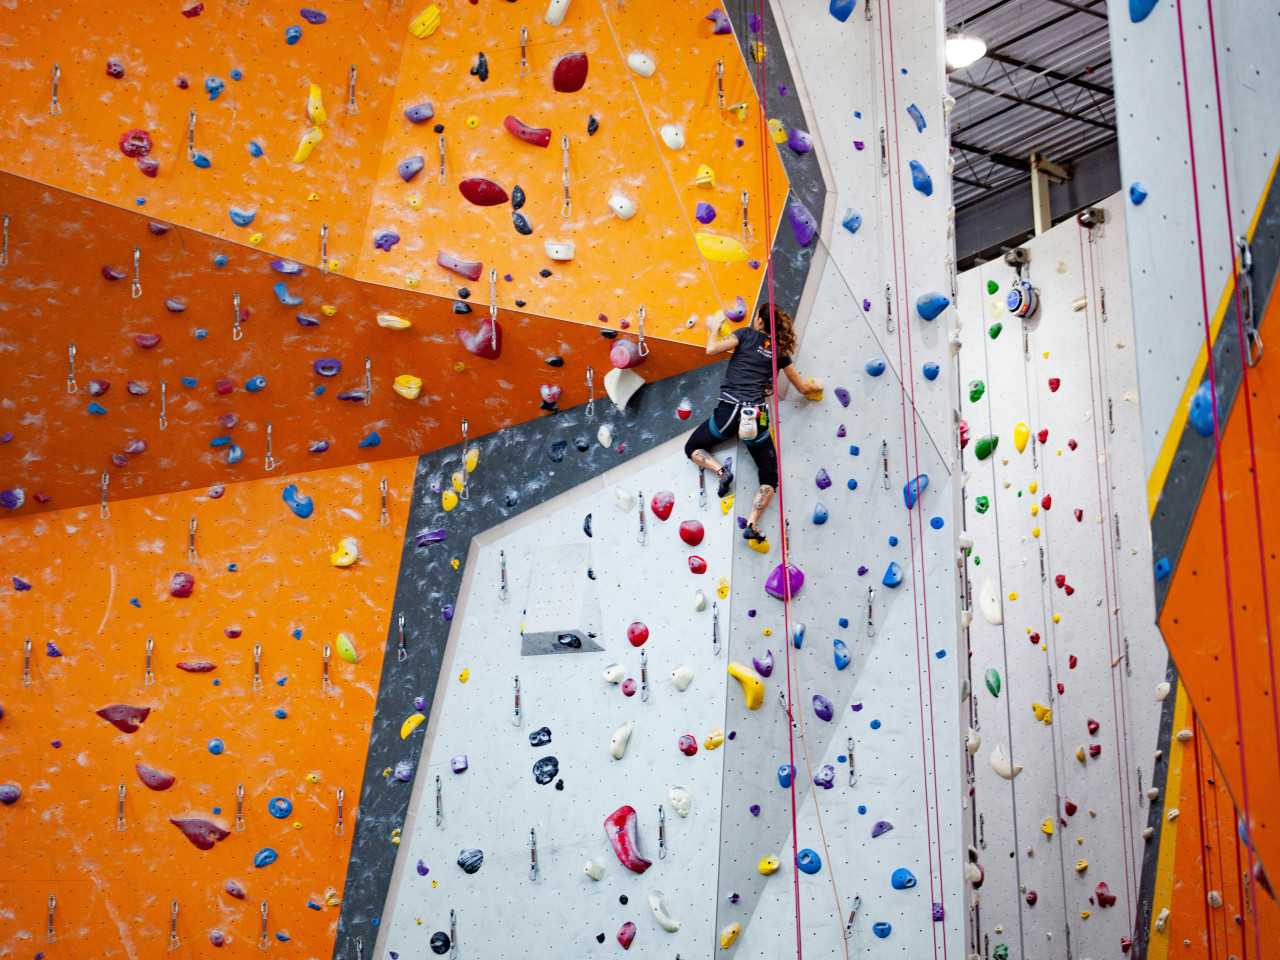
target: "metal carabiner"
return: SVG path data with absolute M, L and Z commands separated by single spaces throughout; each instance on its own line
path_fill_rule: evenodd
M 641 305 L 638 310 L 638 317 L 637 321 L 638 333 L 638 353 L 640 357 L 647 357 L 650 352 L 645 336 L 645 329 L 646 309 L 644 305 Z

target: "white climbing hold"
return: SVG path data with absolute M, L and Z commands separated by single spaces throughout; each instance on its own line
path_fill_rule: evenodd
M 1221 893 L 1216 890 L 1210 890 L 1207 895 L 1209 906 L 1216 909 L 1222 907 L 1223 903 L 1223 899 Z
M 629 67 L 633 72 L 642 77 L 647 78 L 652 76 L 656 70 L 656 64 L 652 57 L 640 51 L 634 51 L 628 55 L 627 62 Z
M 1193 732 L 1189 729 L 1182 729 L 1177 732 L 1176 739 L 1180 742 L 1185 743 L 1189 741 L 1193 738 Z
M 604 670 L 602 676 L 607 683 L 614 684 L 620 683 L 624 677 L 625 671 L 621 664 L 614 663 L 607 666 Z
M 986 621 L 993 625 L 1001 625 L 1003 621 L 1002 606 L 997 586 L 990 577 L 985 577 L 980 590 L 979 606 Z
M 1180 809 L 1176 807 L 1168 809 L 1167 816 L 1167 821 L 1171 822 L 1177 819 L 1180 814 Z
M 619 411 L 623 411 L 633 396 L 645 383 L 644 379 L 637 374 L 632 369 L 614 368 L 609 371 L 603 379 L 606 393 Z
M 694 599 L 694 608 L 697 612 L 701 612 L 705 610 L 707 606 L 707 598 L 704 592 L 700 589 L 695 592 Z
M 694 676 L 694 672 L 690 666 L 682 665 L 676 668 L 672 673 L 672 681 L 674 686 L 681 692 L 685 691 L 691 683 Z
M 570 4 L 570 0 L 550 0 L 544 18 L 545 24 L 556 27 L 561 25 L 566 15 Z
M 1171 691 L 1171 684 L 1167 681 L 1163 681 L 1158 683 L 1155 690 L 1155 699 L 1159 702 L 1165 700 Z
M 682 785 L 674 785 L 669 788 L 668 798 L 673 808 L 681 818 L 688 818 L 691 807 L 691 795 L 688 789 Z
M 560 242 L 548 240 L 544 242 L 544 250 L 548 258 L 554 261 L 561 262 L 573 261 L 575 253 L 575 247 L 573 242 L 569 241 Z
M 611 739 L 609 750 L 612 757 L 616 760 L 620 760 L 624 757 L 634 726 L 633 721 L 627 721 L 615 731 Z
M 604 871 L 602 866 L 594 861 L 588 860 L 584 865 L 584 873 L 594 881 L 598 881 L 603 877 Z
M 673 150 L 678 150 L 683 149 L 685 142 L 684 132 L 681 126 L 673 124 L 666 124 L 660 128 L 660 136 L 666 146 Z
M 1006 755 L 1001 745 L 997 745 L 993 750 L 989 758 L 990 766 L 997 775 L 1006 780 L 1013 780 L 1023 769 L 1023 765 L 1015 763 Z
M 651 911 L 659 926 L 667 932 L 672 933 L 677 932 L 681 926 L 681 922 L 670 916 L 662 891 L 653 890 L 648 896 L 648 903 Z
M 1165 907 L 1160 910 L 1155 921 L 1155 929 L 1159 932 L 1164 932 L 1167 924 L 1170 913 L 1169 908 Z
M 614 492 L 615 496 L 615 503 L 618 508 L 625 512 L 629 512 L 635 507 L 635 496 L 632 492 L 621 487 L 616 487 Z
M 614 439 L 612 428 L 609 424 L 602 424 L 597 431 L 597 440 L 601 446 L 608 448 L 612 447 Z
M 631 219 L 637 211 L 636 204 L 634 200 L 622 193 L 616 192 L 610 196 L 608 203 L 611 210 L 620 220 L 626 221 Z
M 966 749 L 971 756 L 976 754 L 981 746 L 981 734 L 973 728 L 969 727 L 966 738 Z

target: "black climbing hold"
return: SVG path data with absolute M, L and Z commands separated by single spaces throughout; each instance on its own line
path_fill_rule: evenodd
M 450 937 L 444 931 L 437 931 L 431 937 L 429 943 L 432 952 L 438 955 L 443 955 L 449 952 L 451 945 Z
M 462 299 L 469 299 L 471 295 L 469 288 L 464 287 L 460 287 L 457 291 L 457 296 Z
M 522 213 L 516 212 L 512 212 L 512 220 L 515 230 L 521 235 L 527 236 L 532 234 L 533 228 L 526 217 Z
M 563 358 L 557 355 L 546 357 L 544 362 L 549 366 L 558 368 L 563 366 L 564 362 Z
M 518 494 L 514 491 L 507 491 L 504 502 L 506 507 L 510 509 L 515 507 L 518 505 L 519 499 Z
M 588 537 L 593 537 L 592 528 L 592 514 L 588 512 L 585 516 L 583 523 L 583 528 L 584 534 Z
M 590 115 L 587 124 L 587 131 L 588 135 L 593 135 L 599 130 L 599 121 L 594 115 Z
M 543 726 L 529 733 L 528 738 L 531 746 L 536 747 L 545 745 L 551 742 L 552 738 L 552 732 L 549 727 Z
M 598 933 L 596 937 L 598 943 L 604 943 L 606 938 L 605 933 Z
M 627 905 L 629 901 L 627 896 L 624 894 L 619 896 L 619 901 L 621 905 Z
M 567 441 L 561 440 L 553 442 L 549 450 L 549 456 L 552 462 L 558 463 L 563 462 L 568 445 Z
M 544 268 L 539 271 L 539 275 L 544 278 L 548 278 L 552 275 L 552 271 L 548 268 Z
M 510 196 L 511 205 L 513 210 L 520 210 L 524 205 L 526 201 L 526 194 L 522 187 L 517 184 L 513 186 Z
M 607 329 L 600 331 L 602 338 L 609 340 L 613 340 L 617 338 L 618 334 L 616 330 Z
M 527 301 L 521 299 L 517 299 L 513 302 L 517 308 L 522 308 L 526 306 Z
M 475 848 L 465 848 L 459 852 L 457 860 L 458 865 L 466 874 L 475 874 L 481 867 L 483 863 L 484 857 L 483 851 Z
M 445 127 L 442 123 L 438 123 L 433 127 L 433 131 L 438 134 L 444 132 Z
M 587 571 L 587 575 L 590 580 L 594 581 L 596 578 L 593 568 L 588 567 Z
M 459 315 L 466 315 L 471 313 L 472 309 L 470 305 L 464 301 L 459 300 L 453 302 L 453 313 Z
M 482 82 L 487 81 L 489 74 L 489 70 L 487 58 L 483 52 L 478 52 L 475 62 L 470 71 L 470 74 L 477 77 Z
M 556 781 L 554 789 L 558 791 L 564 791 L 564 781 L 561 779 Z
M 575 648 L 581 648 L 582 644 L 581 638 L 575 633 L 570 632 L 568 633 L 561 633 L 557 635 L 557 641 L 562 647 Z
M 552 754 L 536 761 L 532 768 L 534 778 L 536 783 L 543 785 L 549 784 L 555 779 L 559 771 L 558 759 Z
M 580 452 L 585 452 L 590 448 L 590 443 L 585 436 L 577 436 L 574 441 L 575 448 Z

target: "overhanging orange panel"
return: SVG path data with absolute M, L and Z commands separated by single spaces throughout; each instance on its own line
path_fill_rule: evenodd
M 426 290 L 446 295 L 455 282 L 433 262 L 440 248 L 458 252 L 516 280 L 499 288 L 504 306 L 522 297 L 533 312 L 593 324 L 599 316 L 636 322 L 639 306 L 646 306 L 646 334 L 700 343 L 704 333 L 697 319 L 741 297 L 752 302 L 763 274 L 746 263 L 712 263 L 701 258 L 694 241 L 695 231 L 708 231 L 740 241 L 756 260 L 764 260 L 774 230 L 763 221 L 757 103 L 733 35 L 713 36 L 703 8 L 686 3 L 628 10 L 613 3 L 572 3 L 561 27 L 552 27 L 525 8 L 508 4 L 451 5 L 435 35 L 405 43 L 370 219 L 370 231 L 395 230 L 403 239 L 388 253 L 365 246 L 359 276 L 399 287 L 416 278 Z M 465 178 L 489 178 L 510 195 L 518 185 L 528 198 L 520 210 L 533 232 L 524 236 L 514 228 L 512 203 L 479 208 L 463 198 L 458 185 Z M 551 79 L 557 61 L 574 52 L 588 56 L 587 82 L 579 92 L 555 92 Z M 529 145 L 503 128 L 507 115 L 550 132 L 548 147 Z M 430 99 L 444 134 L 403 118 L 403 107 Z M 772 172 L 774 221 L 780 218 L 788 181 L 775 155 Z M 627 67 L 628 54 L 643 50 L 657 63 L 648 79 Z M 624 222 L 611 211 L 608 200 L 617 192 L 635 202 L 636 216 Z M 685 145 L 676 151 L 665 146 L 658 132 L 667 123 L 681 126 Z M 720 109 L 715 82 L 717 61 L 724 63 L 726 105 L 743 104 L 740 111 Z M 397 164 L 419 156 L 426 167 L 407 184 L 397 173 Z M 549 259 L 544 243 L 573 243 L 572 262 Z M 740 199 L 743 189 L 749 192 L 752 238 L 743 235 Z M 694 218 L 699 200 L 714 206 L 716 220 L 705 227 Z M 693 186 L 700 163 L 714 169 L 715 186 Z M 569 137 L 569 206 L 566 212 L 562 142 Z M 483 51 L 489 78 L 483 82 L 471 72 Z M 440 138 L 445 143 L 445 173 L 440 177 Z M 528 30 L 522 68 L 521 27 Z M 588 134 L 592 117 L 599 131 Z
M 1263 503 L 1260 520 L 1254 507 L 1248 433 L 1243 394 L 1237 396 L 1224 429 L 1221 443 L 1229 556 L 1223 555 L 1216 474 L 1211 470 L 1175 571 L 1160 619 L 1161 629 L 1238 807 L 1245 808 L 1243 773 L 1247 776 L 1251 834 L 1264 864 L 1280 865 L 1280 821 L 1275 799 L 1280 793 L 1280 748 L 1274 724 L 1275 691 L 1271 679 L 1280 669 L 1268 648 L 1265 613 L 1269 607 L 1276 645 L 1280 645 L 1280 570 L 1275 550 L 1280 541 L 1280 515 L 1267 503 L 1280 475 L 1280 406 L 1276 371 L 1265 361 L 1248 371 L 1253 413 L 1253 439 Z M 1234 665 L 1230 651 L 1224 570 L 1229 563 L 1237 653 Z M 1259 559 L 1259 532 L 1264 542 L 1269 596 L 1264 594 Z M 1280 298 L 1272 298 L 1266 319 L 1280 325 Z M 1237 707 L 1244 723 L 1237 724 Z
M 269 249 L 305 262 L 319 263 L 322 224 L 329 225 L 329 256 L 343 264 L 353 263 L 367 240 L 364 221 L 390 104 L 388 77 L 394 73 L 404 39 L 403 17 L 388 0 L 351 0 L 315 5 L 329 12 L 328 23 L 313 26 L 299 16 L 300 4 L 278 0 L 205 0 L 197 17 L 181 13 L 198 5 L 191 0 L 40 1 L 11 6 L 0 24 L 0 45 L 10 51 L 0 96 L 0 168 L 127 208 L 142 199 L 153 216 L 242 243 L 259 230 Z M 307 99 L 310 83 L 320 85 L 328 118 L 323 141 L 304 164 L 292 163 L 299 139 L 308 129 Z M 160 172 L 150 179 L 118 148 L 121 135 L 132 128 L 149 131 Z M 212 163 L 202 170 L 187 157 L 190 112 L 196 113 L 194 144 Z M 258 211 L 249 228 L 236 227 L 228 217 L 231 205 Z M 51 113 L 52 70 L 59 67 L 58 114 Z M 210 100 L 204 86 L 210 76 L 225 84 L 217 100 Z M 348 80 L 356 70 L 356 113 L 348 108 Z M 125 74 L 118 80 L 106 75 L 109 58 L 117 59 Z M 303 34 L 295 45 L 285 42 L 287 27 L 300 26 Z M 263 156 L 251 156 L 251 141 L 263 147 Z
M 0 271 L 0 338 L 6 358 L 0 370 L 0 431 L 15 435 L 0 447 L 0 489 L 24 488 L 29 511 L 98 501 L 100 473 L 109 469 L 112 500 L 264 476 L 267 423 L 272 425 L 273 454 L 285 472 L 422 452 L 458 442 L 464 417 L 473 437 L 543 415 L 540 385 L 562 387 L 562 407 L 586 402 L 586 367 L 594 366 L 596 397 L 602 396 L 610 343 L 589 326 L 501 312 L 502 345 L 499 360 L 480 359 L 465 350 L 455 332 L 488 320 L 487 285 L 471 284 L 472 313 L 459 315 L 453 302 L 307 270 L 293 277 L 273 271 L 272 256 L 177 228 L 155 237 L 146 217 L 1 174 L 0 191 L 11 214 L 9 266 Z M 681 344 L 655 342 L 639 374 L 652 381 L 704 364 L 704 352 Z M 403 373 L 423 379 L 421 398 L 409 400 L 393 392 L 392 380 Z M 364 388 L 366 356 L 373 388 L 369 404 L 339 398 L 340 393 Z M 409 330 L 386 330 L 376 323 L 380 312 L 403 316 L 414 324 Z M 233 340 L 234 294 L 249 313 L 241 340 Z M 341 373 L 328 378 L 317 375 L 312 362 L 323 357 L 342 361 Z M 210 446 L 225 437 L 244 451 L 244 460 L 229 466 L 226 446 Z M 141 296 L 131 297 L 134 246 L 140 251 Z M 303 303 L 284 307 L 272 290 L 280 282 Z M 132 339 L 139 333 L 161 334 L 159 346 L 141 350 Z M 75 394 L 67 393 L 70 344 L 75 348 Z M 114 282 L 103 279 L 102 266 L 120 267 L 127 277 Z M 165 382 L 167 429 L 160 430 L 161 382 Z M 134 441 L 144 441 L 146 449 L 113 463 Z M 131 396 L 126 384 L 131 380 L 148 386 L 146 396 Z M 90 395 L 94 379 L 111 384 L 100 398 Z M 260 375 L 266 387 L 253 394 L 244 385 Z M 330 443 L 324 454 L 307 452 L 316 440 Z M 216 391 L 221 378 L 235 385 L 227 396 Z M 377 447 L 359 447 L 375 432 L 381 440 Z M 312 318 L 320 326 L 302 327 L 298 315 Z M 214 265 L 219 254 L 229 256 L 224 267 Z M 94 402 L 106 413 L 90 414 Z M 560 368 L 545 362 L 558 355 Z
M 331 953 L 338 910 L 327 894 L 341 895 L 397 576 L 415 457 L 291 477 L 315 502 L 312 518 L 299 520 L 280 499 L 285 478 L 229 486 L 221 500 L 187 494 L 113 504 L 110 519 L 100 519 L 96 506 L 15 519 L 0 526 L 5 580 L 0 612 L 0 778 L 22 787 L 19 802 L 0 809 L 0 954 L 57 958 L 160 957 L 167 951 L 171 900 L 180 904 L 178 929 L 188 956 L 210 956 L 209 932 L 217 928 L 231 939 L 224 956 L 257 956 L 261 903 L 268 903 L 270 944 L 285 930 L 294 956 L 317 957 Z M 231 833 L 211 850 L 197 850 L 168 820 L 186 816 L 207 817 Z M 138 732 L 124 735 L 94 713 L 113 702 L 151 708 Z M 352 636 L 361 660 L 353 665 L 332 654 L 328 690 L 322 684 L 322 653 L 341 630 Z M 175 785 L 160 793 L 147 788 L 134 770 L 141 762 L 175 775 Z M 330 553 L 345 536 L 357 539 L 361 559 L 347 570 L 330 565 Z M 170 596 L 170 578 L 179 570 L 195 576 L 194 592 L 184 600 Z M 44 945 L 48 896 L 56 896 L 56 945 Z M 202 658 L 217 665 L 210 673 L 183 672 L 176 664 Z M 267 810 L 274 796 L 291 801 L 292 813 L 277 820 Z M 380 525 L 380 479 L 388 480 L 390 521 Z M 31 683 L 23 686 L 23 641 L 32 639 Z M 336 836 L 337 789 L 345 790 L 345 831 Z M 244 831 L 235 830 L 237 784 L 244 785 Z M 146 638 L 154 639 L 154 683 L 146 683 Z M 269 846 L 279 861 L 258 870 L 253 855 Z M 261 687 L 253 688 L 254 645 L 261 646 Z M 117 829 L 118 785 L 125 785 L 124 829 Z M 223 888 L 229 879 L 241 883 L 248 897 L 235 900 Z M 196 560 L 188 558 L 188 523 L 196 519 Z M 32 588 L 15 594 L 10 577 L 18 576 Z M 225 744 L 221 755 L 209 751 L 214 738 Z

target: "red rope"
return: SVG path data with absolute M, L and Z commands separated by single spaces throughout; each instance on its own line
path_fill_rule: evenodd
M 919 473 L 919 455 L 914 388 L 914 364 L 907 291 L 909 285 L 901 175 L 897 161 L 900 157 L 900 134 L 897 113 L 896 71 L 891 0 L 883 0 L 886 28 L 880 30 L 882 94 L 886 124 L 889 116 L 893 117 L 893 162 L 889 178 L 890 225 L 895 280 L 899 271 L 898 252 L 902 252 L 902 282 L 896 285 L 900 309 L 897 330 L 904 457 L 907 466 L 908 481 Z M 925 819 L 931 900 L 945 905 L 941 858 L 942 832 L 940 822 L 937 778 L 936 735 L 932 706 L 932 683 L 923 534 L 923 506 L 918 496 L 914 510 L 908 510 L 908 535 L 911 557 L 921 761 L 924 784 Z M 924 686 L 919 682 L 923 674 L 929 687 L 928 722 L 930 733 L 928 744 L 924 733 L 926 717 Z M 907 383 L 910 387 L 911 428 L 912 440 L 907 442 Z M 938 924 L 932 921 L 933 950 L 936 957 L 938 948 Z M 889 74 L 889 84 L 884 83 L 886 32 Z M 894 219 L 894 170 L 897 170 L 896 225 Z M 934 867 L 934 838 L 936 834 L 938 847 L 938 871 Z M 941 953 L 946 960 L 948 947 L 944 930 Z M 922 612 L 924 623 L 923 632 L 924 656 L 920 652 Z M 919 579 L 917 583 L 917 536 L 920 548 Z M 930 820 L 929 785 L 933 793 L 932 824 Z M 904 327 L 908 351 L 903 355 Z M 888 101 L 891 86 L 893 107 Z
M 1240 841 L 1238 828 L 1235 820 L 1236 812 L 1233 807 L 1232 835 L 1235 849 L 1235 858 L 1237 895 L 1240 906 L 1239 912 L 1242 922 L 1247 921 L 1244 908 L 1245 900 L 1244 881 L 1240 853 Z M 1242 929 L 1241 934 L 1241 954 L 1242 960 L 1248 960 L 1247 940 Z M 1256 929 L 1256 921 L 1252 926 Z
M 1201 734 L 1198 718 L 1193 709 L 1194 752 L 1200 848 L 1200 863 L 1202 878 L 1202 894 L 1205 928 L 1208 945 L 1208 959 L 1213 960 L 1215 953 L 1215 938 L 1208 900 L 1208 894 L 1211 887 L 1208 859 L 1208 847 L 1205 837 L 1205 807 L 1203 791 L 1204 773 L 1201 764 L 1200 738 Z
M 1252 832 L 1246 756 L 1245 734 L 1240 684 L 1229 544 L 1225 502 L 1226 498 L 1221 453 L 1221 423 L 1218 404 L 1213 346 L 1204 258 L 1203 228 L 1201 223 L 1197 168 L 1182 8 L 1182 0 L 1176 0 L 1176 6 L 1184 96 L 1184 105 L 1189 145 L 1189 154 L 1196 232 L 1207 368 L 1210 386 L 1214 432 L 1214 457 L 1226 605 L 1226 610 L 1240 766 L 1242 803 L 1247 831 Z M 1250 892 L 1253 893 L 1253 878 L 1250 870 Z
M 803 960 L 803 945 L 800 903 L 799 870 L 795 868 L 798 855 L 798 822 L 797 818 L 795 748 L 794 740 L 791 651 L 792 646 L 789 614 L 791 597 L 789 552 L 784 503 L 784 478 L 779 412 L 775 290 L 772 245 L 770 241 L 765 262 L 770 326 L 772 393 L 769 401 L 773 439 L 779 463 L 777 492 L 783 580 L 784 647 L 787 678 L 787 715 L 790 779 L 792 867 L 796 947 L 796 959 Z M 763 194 L 763 209 L 766 225 L 772 226 L 769 168 L 772 147 L 767 132 L 767 100 L 768 78 L 766 56 L 757 59 L 757 82 L 759 117 L 758 129 L 760 146 Z M 756 15 L 762 30 L 765 16 L 765 0 L 756 0 Z

